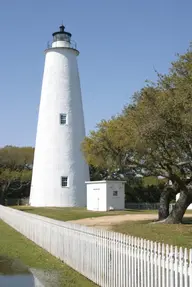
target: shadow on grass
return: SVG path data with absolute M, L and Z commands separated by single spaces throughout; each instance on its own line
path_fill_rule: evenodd
M 124 211 L 135 213 L 139 213 L 152 212 L 157 212 L 157 210 L 145 209 L 125 209 Z
M 186 217 L 188 218 L 183 218 L 181 225 L 191 225 L 192 223 L 192 217 Z M 162 224 L 162 225 L 165 223 L 161 223 L 157 220 L 151 220 L 149 221 L 141 221 L 138 223 L 144 223 L 142 224 L 148 223 L 149 224 L 153 224 L 157 223 L 158 224 Z M 170 226 L 174 224 L 168 224 Z
M 192 217 L 186 217 L 188 218 L 183 218 L 183 219 L 182 223 L 185 224 L 190 225 L 188 224 L 192 224 Z
M 24 209 L 20 208 L 17 210 L 21 211 L 25 211 L 23 212 L 30 210 L 36 210 L 33 208 L 26 208 Z
M 192 217 L 187 217 L 189 218 L 183 218 L 181 225 L 191 225 L 192 223 Z M 141 223 L 145 224 L 146 223 L 151 224 L 155 224 L 156 223 L 160 225 L 161 223 L 162 225 L 165 223 L 162 223 L 157 220 L 151 220 L 149 221 L 142 221 L 138 222 Z M 171 226 L 174 224 L 168 224 L 167 225 Z

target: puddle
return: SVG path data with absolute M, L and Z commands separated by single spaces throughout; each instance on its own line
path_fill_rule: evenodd
M 46 271 L 34 269 L 30 269 L 26 266 L 19 260 L 18 259 L 14 259 L 4 256 L 0 256 L 0 287 L 52 287 L 52 286 L 56 287 L 60 285 L 61 284 L 57 284 L 59 281 L 59 274 L 56 272 L 50 271 Z
M 3 287 L 8 287 L 16 286 L 14 287 L 24 286 L 35 287 L 35 282 L 33 274 L 29 271 L 29 270 L 22 262 L 17 259 L 12 259 L 8 257 L 4 256 L 0 256 L 0 286 Z
M 29 287 L 33 287 L 38 286 L 40 287 L 44 285 L 36 285 L 36 284 L 32 275 L 0 275 L 0 286 L 3 287 L 25 287 L 23 286 Z

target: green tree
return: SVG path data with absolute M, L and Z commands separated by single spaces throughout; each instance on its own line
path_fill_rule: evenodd
M 16 194 L 19 196 L 19 193 L 25 188 L 30 186 L 32 172 L 32 168 L 33 158 L 34 149 L 30 147 L 21 147 L 7 146 L 0 149 L 0 203 L 5 205 L 5 199 L 9 196 Z
M 178 56 L 178 58 L 172 65 L 168 75 L 158 75 L 158 80 L 156 84 L 150 83 L 133 97 L 133 104 L 126 106 L 119 116 L 108 121 L 102 121 L 98 126 L 97 131 L 91 132 L 89 137 L 85 138 L 83 145 L 83 149 L 87 162 L 95 166 L 99 167 L 103 166 L 113 174 L 119 170 L 121 174 L 130 173 L 142 174 L 144 176 L 163 176 L 168 182 L 172 181 L 172 187 L 165 183 L 161 193 L 159 217 L 167 223 L 180 223 L 188 206 L 192 201 L 191 180 L 192 182 L 192 53 L 189 49 L 185 55 Z M 180 197 L 170 215 L 168 209 L 171 197 L 180 191 Z
M 89 136 L 85 137 L 85 138 L 82 144 L 82 150 L 84 154 L 86 160 L 89 165 L 96 168 L 105 170 L 106 172 L 105 178 L 111 179 L 118 178 L 125 178 L 131 174 L 133 176 L 133 170 L 131 166 L 127 165 L 127 157 L 129 156 L 131 157 L 133 153 L 125 148 L 125 137 L 123 133 L 121 133 L 121 128 L 123 123 L 121 115 L 117 117 L 114 117 L 107 121 L 103 120 L 97 126 L 96 131 L 91 131 Z
M 101 168 L 95 167 L 91 165 L 90 167 L 89 165 L 90 179 L 91 181 L 95 181 L 107 179 L 109 176 L 109 174 L 107 170 L 103 168 Z

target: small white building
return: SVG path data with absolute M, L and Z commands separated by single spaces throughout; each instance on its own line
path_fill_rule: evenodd
M 118 210 L 123 210 L 125 207 L 125 181 L 108 180 L 104 180 L 102 181 L 89 181 L 85 182 L 87 186 L 87 210 L 99 211 Z

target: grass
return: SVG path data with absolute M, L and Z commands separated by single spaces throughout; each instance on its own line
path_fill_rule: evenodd
M 113 231 L 131 235 L 137 237 L 143 238 L 154 241 L 188 248 L 192 248 L 192 217 L 190 218 L 185 218 L 184 220 L 184 224 L 172 224 L 174 225 L 166 224 L 151 224 L 150 225 L 151 221 L 141 221 L 135 222 L 137 221 L 131 221 L 113 226 Z
M 58 220 L 65 221 L 75 220 L 79 219 L 95 217 L 107 216 L 120 215 L 126 214 L 145 213 L 155 213 L 158 211 L 154 210 L 134 210 L 114 211 L 103 212 L 93 211 L 89 211 L 84 208 L 69 208 L 49 207 L 40 207 L 20 206 L 14 206 L 13 208 L 23 211 L 51 218 Z
M 113 226 L 113 230 L 117 232 L 123 233 L 159 242 L 190 248 L 192 248 L 192 217 L 190 218 L 184 218 L 184 224 L 175 225 L 157 224 L 150 224 L 149 225 L 150 221 L 130 221 L 118 224 Z M 141 213 L 149 214 L 153 214 L 157 213 L 157 210 L 129 210 L 119 211 L 99 212 L 89 211 L 85 209 L 81 208 L 58 208 L 50 207 L 44 208 L 40 207 L 38 208 L 27 206 L 17 206 L 16 209 L 31 213 L 40 215 L 59 220 L 67 221 L 93 217 L 107 216 L 129 214 L 143 214 Z M 192 210 L 189 210 L 185 213 L 192 214 Z
M 64 264 L 46 251 L 39 247 L 31 241 L 27 239 L 22 235 L 16 231 L 0 220 L 0 255 L 8 256 L 12 258 L 16 258 L 20 259 L 23 263 L 29 267 L 44 270 L 58 271 L 61 276 L 61 281 L 59 286 L 72 286 L 70 287 L 79 286 L 86 286 L 84 287 L 98 286 L 93 283 L 80 274 L 75 271 L 65 264 Z

